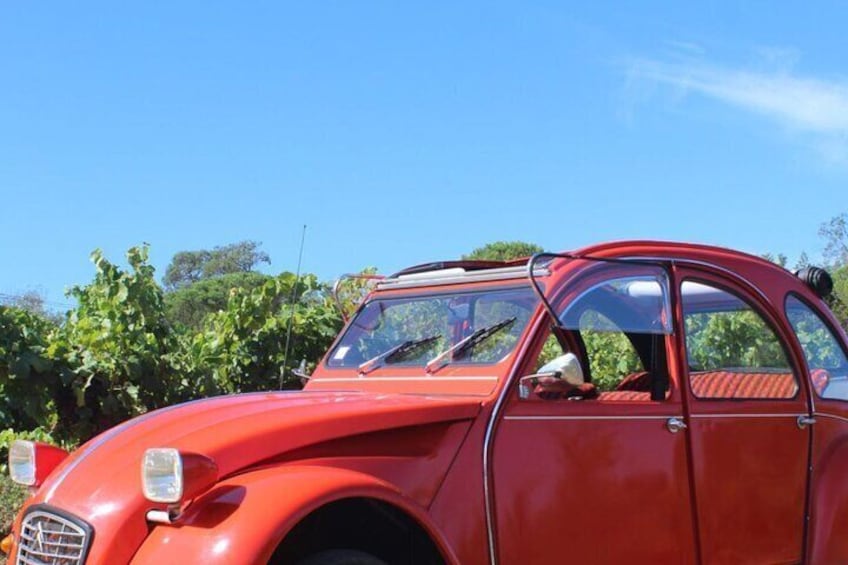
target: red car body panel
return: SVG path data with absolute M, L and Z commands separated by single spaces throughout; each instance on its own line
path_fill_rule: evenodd
M 783 308 L 790 292 L 813 304 L 845 346 L 847 336 L 821 301 L 802 280 L 763 259 L 721 248 L 664 242 L 617 242 L 579 250 L 574 257 L 650 259 L 665 264 L 671 277 L 670 310 L 674 332 L 661 338 L 669 384 L 666 400 L 569 402 L 520 397 L 518 378 L 532 372 L 551 321 L 540 304 L 532 314 L 513 352 L 498 362 L 480 366 L 452 364 L 431 375 L 418 366 L 386 366 L 365 375 L 320 364 L 303 392 L 249 394 L 206 400 L 154 412 L 119 426 L 86 444 L 60 465 L 27 505 L 46 503 L 82 518 L 96 531 L 87 563 L 150 563 L 154 562 L 265 563 L 290 530 L 323 504 L 351 497 L 373 498 L 395 506 L 426 532 L 446 563 L 746 563 L 848 563 L 848 540 L 835 532 L 848 531 L 848 402 L 822 399 L 814 392 L 802 348 Z M 690 385 L 679 284 L 685 280 L 705 282 L 740 295 L 760 312 L 782 342 L 799 390 L 793 398 L 720 400 L 697 398 Z M 221 482 L 190 504 L 175 525 L 152 524 L 144 518 L 147 510 L 165 507 L 143 499 L 139 469 L 144 449 L 166 446 L 200 453 L 216 461 Z M 574 280 L 588 270 L 584 260 L 553 260 L 541 282 L 554 308 L 569 304 L 581 292 Z M 373 297 L 406 297 L 427 292 L 511 288 L 528 282 L 514 279 L 501 281 L 434 283 L 374 292 Z M 670 419 L 686 422 L 684 431 L 670 434 Z M 816 418 L 814 426 L 798 427 L 798 417 Z M 13 530 L 20 536 L 20 515 Z
M 197 509 L 188 511 L 178 528 L 156 528 L 131 562 L 140 564 L 173 562 L 174 555 L 184 555 L 194 563 L 246 564 L 267 562 L 280 539 L 311 511 L 340 498 L 361 497 L 384 501 L 402 509 L 419 522 L 435 540 L 449 562 L 458 562 L 440 531 L 432 526 L 426 516 L 426 508 L 410 500 L 393 484 L 379 480 L 372 475 L 332 467 L 293 465 L 279 468 L 265 468 L 226 480 L 198 501 Z M 275 507 L 270 519 L 244 520 L 236 515 L 246 511 L 249 516 L 269 516 L 268 500 L 281 500 L 283 505 Z M 287 493 L 284 498 L 280 497 L 281 492 Z

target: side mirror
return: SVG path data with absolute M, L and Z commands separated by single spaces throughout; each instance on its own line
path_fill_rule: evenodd
M 302 359 L 299 366 L 296 368 L 291 370 L 292 374 L 297 377 L 301 380 L 301 384 L 305 384 L 311 377 L 306 371 L 306 360 Z
M 540 380 L 561 380 L 575 387 L 577 387 L 585 383 L 583 372 L 579 360 L 575 354 L 569 352 L 554 359 L 542 366 L 537 373 L 524 376 L 519 380 L 519 397 L 523 399 L 529 398 L 531 390 L 529 383 L 534 383 Z

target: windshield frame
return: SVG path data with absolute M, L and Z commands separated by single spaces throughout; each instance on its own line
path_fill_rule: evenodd
M 527 336 L 527 332 L 532 330 L 534 316 L 538 314 L 541 303 L 528 282 L 509 281 L 506 285 L 503 280 L 492 283 L 465 285 L 458 287 L 454 285 L 437 288 L 415 288 L 416 292 L 402 291 L 396 289 L 372 292 L 358 307 L 325 355 L 320 364 L 322 371 L 341 372 L 359 372 L 356 365 L 340 366 L 329 363 L 351 331 L 355 331 L 357 318 L 364 309 L 377 301 L 400 300 L 433 299 L 471 295 L 483 296 L 495 293 L 523 290 L 527 292 L 527 297 L 533 301 L 526 320 L 516 338 L 515 343 L 506 354 L 494 361 L 474 361 L 470 355 L 450 362 L 449 366 L 456 369 L 478 369 L 482 367 L 493 367 L 511 359 Z M 423 373 L 426 365 L 434 355 L 429 355 L 414 363 L 388 363 L 381 366 L 380 370 L 393 370 L 401 372 L 413 371 Z M 370 372 L 362 377 L 366 380 L 372 373 Z M 433 378 L 438 378 L 438 375 L 428 375 Z M 448 340 L 448 346 L 454 345 Z

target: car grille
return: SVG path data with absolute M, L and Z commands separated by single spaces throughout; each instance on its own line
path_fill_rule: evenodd
M 87 550 L 91 537 L 91 527 L 66 515 L 61 515 L 42 506 L 31 509 L 23 519 L 15 565 L 80 565 L 84 563 Z

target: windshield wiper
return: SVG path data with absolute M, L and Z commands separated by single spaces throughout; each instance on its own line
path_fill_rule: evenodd
M 399 358 L 416 349 L 423 346 L 428 345 L 441 338 L 440 334 L 415 340 L 407 340 L 372 358 L 364 362 L 358 366 L 359 374 L 366 374 L 378 368 L 387 362 Z
M 454 358 L 460 357 L 467 351 L 502 330 L 510 326 L 518 319 L 514 316 L 477 330 L 448 349 L 439 354 L 428 362 L 425 367 L 425 371 L 429 373 L 434 373 L 451 362 L 447 359 L 452 353 Z

